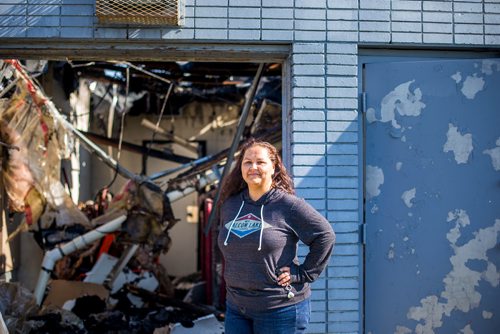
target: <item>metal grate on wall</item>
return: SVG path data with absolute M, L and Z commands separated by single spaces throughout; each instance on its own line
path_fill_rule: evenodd
M 180 25 L 180 0 L 96 0 L 96 15 L 100 24 L 116 24 L 139 25 Z

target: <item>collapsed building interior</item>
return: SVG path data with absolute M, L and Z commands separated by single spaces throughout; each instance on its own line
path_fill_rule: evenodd
M 94 333 L 120 332 L 149 333 L 161 327 L 175 334 L 175 327 L 192 327 L 200 319 L 208 315 L 219 321 L 223 316 L 224 288 L 221 276 L 223 264 L 216 247 L 217 226 L 212 208 L 218 201 L 218 185 L 241 144 L 251 136 L 282 146 L 282 66 L 278 63 L 167 62 L 8 60 L 0 61 L 0 199 L 2 240 L 0 270 L 2 289 L 0 304 L 7 329 L 25 333 L 61 332 Z

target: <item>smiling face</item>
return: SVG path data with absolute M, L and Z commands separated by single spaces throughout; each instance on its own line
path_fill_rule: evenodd
M 271 189 L 275 166 L 270 157 L 268 149 L 261 146 L 255 145 L 246 150 L 243 157 L 241 167 L 242 177 L 247 184 L 250 190 L 254 189 L 266 192 Z

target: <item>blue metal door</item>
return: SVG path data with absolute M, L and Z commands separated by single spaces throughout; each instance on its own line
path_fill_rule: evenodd
M 363 80 L 366 94 L 365 127 L 365 221 L 366 225 L 365 270 L 365 333 L 374 334 L 446 334 L 500 334 L 500 248 L 499 243 L 500 221 L 500 59 L 467 59 L 463 60 L 439 60 L 366 64 Z

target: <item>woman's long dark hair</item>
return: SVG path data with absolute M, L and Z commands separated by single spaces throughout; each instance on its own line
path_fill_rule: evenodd
M 244 143 L 240 151 L 240 153 L 234 167 L 223 182 L 221 190 L 220 205 L 231 196 L 237 194 L 247 187 L 245 182 L 242 177 L 241 168 L 242 162 L 246 151 L 253 146 L 259 146 L 267 149 L 270 159 L 274 166 L 274 174 L 272 178 L 272 183 L 271 188 L 277 188 L 282 190 L 287 193 L 291 194 L 295 194 L 293 182 L 282 162 L 282 161 L 276 148 L 270 143 L 251 138 L 246 142 Z

